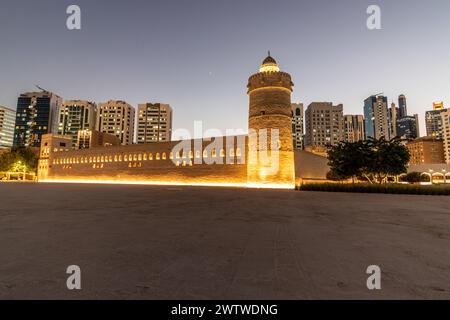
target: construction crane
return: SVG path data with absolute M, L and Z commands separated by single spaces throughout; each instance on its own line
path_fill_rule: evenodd
M 36 89 L 37 88 L 42 91 L 44 92 L 48 92 L 48 90 L 44 89 L 38 85 L 36 85 Z

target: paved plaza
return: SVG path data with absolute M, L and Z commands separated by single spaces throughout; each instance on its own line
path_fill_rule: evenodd
M 301 192 L 297 191 L 217 188 L 171 187 L 157 186 L 0 183 L 0 298 L 7 299 L 380 299 L 427 298 L 450 299 L 450 197 Z M 366 267 L 377 264 L 382 270 L 382 290 L 370 292 L 366 286 Z M 66 268 L 70 265 L 80 265 L 82 291 L 69 291 L 66 286 Z

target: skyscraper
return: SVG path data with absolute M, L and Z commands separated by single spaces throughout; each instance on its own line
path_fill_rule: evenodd
M 302 103 L 293 103 L 291 104 L 292 112 L 292 127 L 293 143 L 294 149 L 301 150 L 303 149 L 303 137 L 304 131 L 303 127 L 304 123 L 304 107 Z
M 171 141 L 172 129 L 172 109 L 169 104 L 151 103 L 146 103 L 144 104 L 139 104 L 138 109 L 138 117 L 137 140 L 137 144 L 157 142 Z
M 0 148 L 9 148 L 13 146 L 14 134 L 15 116 L 16 112 L 13 110 L 6 107 L 0 106 Z
M 419 129 L 418 115 L 416 114 L 413 116 L 404 116 L 398 119 L 397 120 L 397 136 L 401 138 L 402 139 L 409 140 L 413 140 L 419 137 L 420 136 Z
M 78 131 L 83 130 L 91 130 L 95 129 L 96 119 L 96 105 L 95 103 L 82 100 L 70 100 L 64 102 L 62 107 L 59 113 L 59 121 L 58 134 L 64 135 L 68 135 L 72 137 L 72 147 L 75 148 L 77 143 Z
M 343 112 L 343 105 L 341 104 L 333 106 L 331 102 L 313 102 L 308 107 L 305 113 L 306 131 L 306 139 L 305 144 L 312 147 L 323 146 L 332 146 L 337 144 L 337 143 L 345 140 L 345 136 Z
M 398 106 L 397 108 L 394 102 L 393 104 L 392 102 L 391 107 L 389 110 L 389 123 L 390 137 L 392 138 L 397 136 L 397 126 L 398 110 Z
M 445 111 L 442 111 L 440 115 L 441 115 L 442 121 L 442 131 L 444 143 L 444 148 L 445 160 L 447 164 L 450 164 L 450 109 L 445 109 Z
M 51 92 L 44 91 L 40 92 L 32 92 L 21 94 L 18 99 L 15 123 L 14 146 L 19 147 L 39 147 L 41 142 L 41 138 L 43 134 L 52 133 L 56 133 L 58 129 L 58 114 L 62 104 L 62 98 Z
M 363 141 L 365 138 L 364 121 L 364 117 L 361 115 L 344 115 L 345 142 L 352 142 Z
M 97 126 L 98 131 L 114 135 L 120 139 L 122 145 L 128 145 L 133 144 L 134 132 L 134 125 L 135 109 L 127 103 L 123 101 L 116 101 L 112 100 L 105 103 L 101 103 L 98 105 L 97 120 Z
M 366 139 L 369 138 L 374 138 L 379 139 L 383 137 L 388 140 L 390 138 L 389 131 L 389 116 L 387 104 L 387 97 L 383 96 L 369 96 L 364 102 L 365 135 Z
M 407 108 L 406 98 L 405 95 L 401 94 L 398 98 L 398 118 L 402 118 L 408 115 Z
M 426 128 L 427 136 L 435 137 L 435 138 L 439 139 L 443 139 L 442 122 L 441 112 L 445 111 L 448 109 L 444 109 L 444 105 L 442 101 L 441 103 L 433 103 L 433 110 L 429 111 L 426 112 L 425 116 Z

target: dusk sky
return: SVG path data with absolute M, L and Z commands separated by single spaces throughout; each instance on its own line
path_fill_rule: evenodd
M 269 49 L 283 71 L 291 74 L 295 85 L 292 102 L 330 101 L 336 104 L 343 103 L 345 114 L 363 114 L 363 100 L 372 94 L 382 92 L 396 102 L 399 94 L 406 94 L 410 114 L 418 112 L 421 122 L 421 135 L 425 135 L 424 112 L 432 108 L 433 101 L 443 101 L 450 108 L 450 0 L 410 0 L 369 1 L 363 0 L 270 0 L 165 0 L 161 1 L 141 0 L 116 1 L 92 0 L 2 0 L 0 6 L 0 104 L 15 108 L 19 93 L 35 90 L 36 83 L 66 99 L 83 99 L 102 102 L 112 99 L 124 100 L 136 107 L 138 103 L 149 102 L 169 103 L 174 108 L 174 128 L 192 128 L 194 120 L 203 120 L 205 128 L 247 128 L 248 104 L 246 89 L 248 77 L 257 71 Z M 82 30 L 70 32 L 66 27 L 66 7 L 71 4 L 80 5 L 82 12 Z M 382 15 L 382 30 L 368 31 L 366 10 L 369 4 L 380 4 Z

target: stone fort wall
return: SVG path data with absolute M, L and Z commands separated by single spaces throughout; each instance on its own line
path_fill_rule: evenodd
M 159 143 L 99 148 L 80 150 L 58 151 L 54 141 L 48 145 L 48 154 L 39 161 L 38 179 L 42 182 L 77 182 L 118 182 L 168 184 L 194 184 L 198 185 L 219 184 L 230 185 L 247 183 L 247 167 L 246 163 L 247 147 L 247 136 L 235 136 L 214 138 L 210 140 L 188 140 L 181 142 L 163 142 Z

